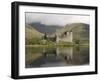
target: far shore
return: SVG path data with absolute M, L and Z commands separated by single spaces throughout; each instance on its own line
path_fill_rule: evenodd
M 67 45 L 57 44 L 46 45 L 48 44 L 44 45 L 35 44 L 33 45 L 24 45 L 27 47 L 72 47 L 76 46 L 83 47 L 88 47 L 90 45 L 88 44 L 71 44 Z

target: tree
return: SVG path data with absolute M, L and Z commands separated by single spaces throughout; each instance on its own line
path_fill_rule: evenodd
M 47 34 L 45 32 L 44 37 L 44 39 L 47 39 Z
M 78 40 L 77 38 L 75 41 L 75 44 L 79 44 L 80 42 L 79 38 Z

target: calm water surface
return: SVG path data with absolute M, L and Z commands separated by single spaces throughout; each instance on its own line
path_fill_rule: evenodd
M 89 48 L 87 47 L 58 47 L 52 48 L 48 47 L 50 48 L 44 47 L 46 48 L 40 47 L 26 47 L 25 63 L 25 67 L 28 68 L 44 67 L 49 67 L 68 66 L 85 65 L 89 64 Z

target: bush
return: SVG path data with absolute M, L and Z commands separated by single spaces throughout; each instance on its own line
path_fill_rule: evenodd
M 75 42 L 75 44 L 80 44 L 80 40 L 76 39 Z

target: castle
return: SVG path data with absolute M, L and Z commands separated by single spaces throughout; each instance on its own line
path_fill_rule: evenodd
M 64 42 L 73 42 L 73 32 L 71 31 L 64 31 L 66 32 L 61 32 L 51 35 L 47 35 L 47 39 L 50 39 L 52 41 L 57 42 L 55 43 Z
M 63 42 L 73 42 L 73 32 L 66 31 L 66 32 L 56 35 L 56 43 L 59 43 L 60 41 Z

